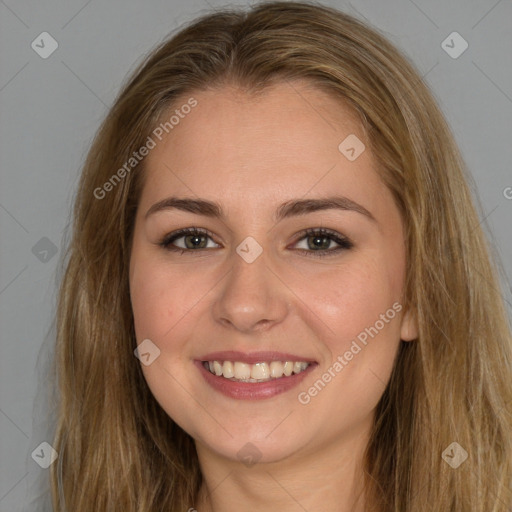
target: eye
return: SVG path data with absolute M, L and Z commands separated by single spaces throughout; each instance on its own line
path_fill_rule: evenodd
M 174 232 L 166 236 L 159 245 L 168 250 L 181 252 L 182 254 L 188 250 L 212 248 L 207 246 L 207 241 L 206 244 L 204 238 L 211 238 L 212 234 L 205 229 L 192 227 L 194 228 L 185 228 Z M 180 245 L 176 246 L 175 242 L 183 238 L 184 245 Z
M 354 245 L 348 238 L 334 231 L 324 228 L 311 228 L 302 232 L 294 246 L 300 242 L 305 241 L 306 248 L 300 248 L 298 249 L 309 256 L 318 257 L 332 255 L 341 251 L 351 249 Z M 184 228 L 169 234 L 158 245 L 170 251 L 176 251 L 181 254 L 210 248 L 217 248 L 220 246 L 213 241 L 213 247 L 208 245 L 207 239 L 213 236 L 207 229 L 191 227 L 193 228 Z M 332 247 L 331 243 L 335 243 L 338 247 Z M 175 242 L 182 240 L 179 245 Z
M 353 248 L 353 244 L 347 237 L 336 232 L 325 228 L 310 228 L 302 233 L 296 244 L 301 241 L 305 241 L 306 249 L 300 247 L 299 250 L 304 251 L 309 256 L 318 257 L 322 257 L 336 254 L 343 250 L 348 250 Z M 332 248 L 331 244 L 334 242 L 338 246 L 333 248 Z

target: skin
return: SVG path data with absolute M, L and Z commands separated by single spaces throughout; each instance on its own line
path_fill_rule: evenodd
M 367 505 L 360 495 L 363 471 L 361 463 L 378 402 L 389 379 L 400 340 L 409 341 L 417 337 L 416 321 L 409 315 L 398 314 L 305 406 L 296 399 L 299 392 L 308 390 L 361 333 L 401 299 L 405 276 L 405 251 L 402 222 L 390 192 L 377 175 L 377 164 L 357 118 L 344 104 L 304 82 L 275 85 L 256 98 L 233 86 L 193 94 L 199 103 L 145 159 L 147 173 L 136 218 L 130 264 L 130 289 L 138 343 L 149 337 L 162 353 L 151 365 L 141 367 L 151 391 L 166 413 L 194 438 L 205 483 L 194 506 L 199 512 L 232 510 L 235 502 L 245 510 L 363 511 Z M 319 363 L 298 387 L 265 400 L 238 400 L 222 395 L 207 384 L 192 361 L 215 350 L 275 350 L 299 355 Z M 370 211 L 375 221 L 356 211 L 328 209 L 274 222 L 271 216 L 280 204 L 292 199 L 325 197 L 342 194 Z M 227 214 L 224 221 L 174 209 L 145 216 L 152 205 L 171 195 L 218 201 Z M 214 236 L 203 240 L 207 248 L 179 254 L 158 245 L 167 234 L 187 226 L 208 229 Z M 302 229 L 326 227 L 349 238 L 355 247 L 317 258 Z M 355 161 L 349 161 L 338 149 L 339 143 L 353 133 L 368 147 Z M 254 238 L 264 250 L 256 260 L 248 264 L 235 250 L 248 235 Z M 262 458 L 248 468 L 236 454 L 249 442 L 256 446 Z M 331 250 L 339 245 L 327 238 L 325 247 Z M 184 237 L 173 242 L 184 248 Z

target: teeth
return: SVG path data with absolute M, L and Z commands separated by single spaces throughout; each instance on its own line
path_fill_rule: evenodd
M 263 362 L 261 363 L 257 363 L 253 365 L 252 364 L 251 373 L 251 378 L 259 380 L 260 379 L 268 379 L 270 375 L 269 365 L 267 363 Z
M 306 369 L 310 363 L 306 362 L 278 361 L 264 362 L 260 362 L 253 364 L 249 364 L 237 361 L 233 362 L 229 361 L 209 361 L 204 363 L 205 368 L 209 370 L 212 374 L 232 380 L 237 380 L 249 382 L 264 382 L 282 377 L 300 373 Z
M 235 377 L 234 376 L 234 367 L 233 363 L 229 361 L 225 361 L 222 367 L 222 373 L 224 377 L 229 378 Z
M 222 366 L 218 361 L 214 361 L 213 363 L 215 376 L 216 375 L 218 376 L 222 375 L 223 371 L 223 367 Z
M 244 380 L 249 379 L 251 376 L 251 368 L 249 364 L 247 364 L 240 362 L 235 362 L 234 365 L 234 378 Z
M 283 372 L 285 376 L 289 376 L 292 374 L 294 367 L 294 363 L 289 361 L 288 361 L 284 363 L 284 365 Z
M 270 376 L 273 378 L 278 378 L 282 376 L 283 374 L 283 365 L 284 364 L 279 361 L 272 361 L 270 364 Z

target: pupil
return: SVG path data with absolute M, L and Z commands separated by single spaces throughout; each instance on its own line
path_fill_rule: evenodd
M 327 237 L 323 236 L 313 236 L 309 239 L 312 240 L 315 247 L 318 248 L 327 249 L 329 245 L 330 241 Z M 323 239 L 324 243 L 322 244 L 321 240 L 322 241 Z
M 202 235 L 189 235 L 189 236 L 185 238 L 187 248 L 193 248 L 197 247 L 201 245 L 201 241 L 200 240 L 202 237 Z M 191 240 L 191 244 L 187 243 Z

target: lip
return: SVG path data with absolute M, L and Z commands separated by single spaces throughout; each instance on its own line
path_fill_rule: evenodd
M 203 366 L 203 361 L 220 360 L 234 360 L 229 358 L 221 358 L 217 359 L 209 359 L 195 360 L 194 363 L 207 383 L 215 390 L 230 398 L 241 400 L 258 400 L 270 398 L 290 390 L 295 387 L 317 366 L 317 362 L 312 362 L 306 369 L 298 374 L 294 374 L 289 376 L 285 376 L 265 382 L 255 383 L 231 381 L 221 376 L 214 375 Z M 279 359 L 271 359 L 267 358 L 260 358 L 254 362 L 264 361 L 281 360 Z M 302 359 L 291 359 L 297 361 L 305 361 Z M 240 362 L 247 362 L 247 356 L 245 360 Z M 233 359 L 237 362 L 241 359 Z

